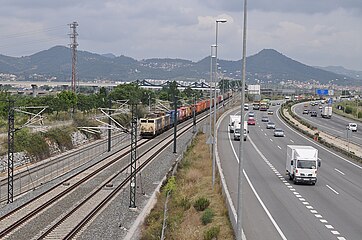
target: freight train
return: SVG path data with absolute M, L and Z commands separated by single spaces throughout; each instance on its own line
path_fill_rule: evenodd
M 140 133 L 141 137 L 146 138 L 151 138 L 158 135 L 167 130 L 173 127 L 175 123 L 175 113 L 174 115 L 175 110 L 171 110 L 166 112 L 157 112 L 148 114 L 145 118 L 140 118 Z M 208 110 L 210 107 L 210 103 L 213 104 L 214 100 L 207 99 L 200 101 L 193 105 L 189 106 L 184 106 L 177 108 L 177 119 L 178 123 L 182 122 L 193 117 L 193 113 L 194 108 L 196 115 Z M 218 104 L 226 100 L 232 96 L 231 91 L 223 95 L 219 95 L 216 100 Z

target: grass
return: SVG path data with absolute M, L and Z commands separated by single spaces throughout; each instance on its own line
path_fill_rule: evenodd
M 206 135 L 199 133 L 190 148 L 186 152 L 177 172 L 175 178 L 176 185 L 170 196 L 168 206 L 168 216 L 166 234 L 166 239 L 191 240 L 207 239 L 211 236 L 219 236 L 218 239 L 235 239 L 231 225 L 228 218 L 228 214 L 222 194 L 219 179 L 215 179 L 217 180 L 213 191 L 212 186 L 212 164 L 209 151 L 209 147 L 206 143 Z M 141 239 L 160 239 L 163 219 L 163 208 L 166 196 L 163 191 L 158 197 L 158 202 L 147 218 L 143 227 Z M 193 206 L 196 201 L 201 198 L 205 198 L 211 202 L 208 208 L 204 211 L 197 211 Z M 206 225 L 202 222 L 205 211 L 208 211 L 213 213 L 211 218 L 210 215 Z

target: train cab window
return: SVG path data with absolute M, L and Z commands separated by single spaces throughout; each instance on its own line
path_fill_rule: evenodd
M 148 120 L 148 123 L 154 123 L 154 120 Z
M 143 123 L 147 123 L 147 119 L 141 119 L 140 122 Z

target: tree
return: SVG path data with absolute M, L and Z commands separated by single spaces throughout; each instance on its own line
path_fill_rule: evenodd
M 141 101 L 142 91 L 137 84 L 133 83 L 128 84 L 118 85 L 118 86 L 114 88 L 110 94 L 111 99 L 116 100 L 129 100 L 129 104 L 139 104 Z

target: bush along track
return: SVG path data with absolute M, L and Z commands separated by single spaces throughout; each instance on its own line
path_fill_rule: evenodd
M 166 181 L 159 194 L 157 203 L 146 219 L 142 231 L 142 235 L 141 239 L 145 240 L 160 239 L 163 227 L 164 229 L 164 239 L 178 239 L 197 240 L 202 239 L 206 240 L 217 239 L 235 239 L 231 224 L 228 218 L 228 214 L 222 193 L 219 179 L 218 178 L 213 191 L 212 188 L 212 164 L 208 145 L 206 145 L 206 135 L 199 133 L 188 148 L 179 164 L 177 171 L 174 176 L 170 176 Z M 167 206 L 167 217 L 164 225 L 164 214 L 165 206 Z M 169 194 L 167 205 L 165 203 L 168 193 Z

